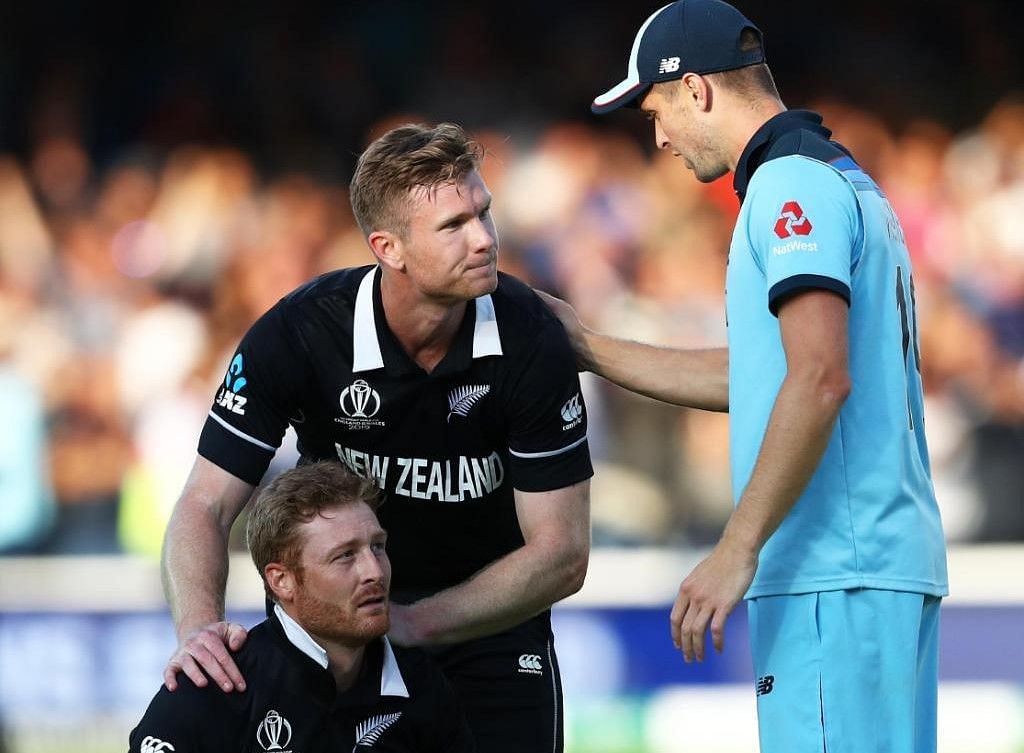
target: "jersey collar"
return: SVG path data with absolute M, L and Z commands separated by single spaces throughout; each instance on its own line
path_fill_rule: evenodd
M 289 642 L 324 669 L 328 668 L 327 652 L 306 632 L 304 628 L 286 613 L 279 604 L 274 604 L 274 613 L 280 623 Z M 383 661 L 381 675 L 380 696 L 410 697 L 399 667 L 392 647 L 386 636 L 380 639 L 383 644 Z
M 367 271 L 360 283 L 357 293 L 353 321 L 353 373 L 383 368 L 385 364 L 381 341 L 385 333 L 381 331 L 374 303 L 375 291 L 379 291 L 379 265 Z M 474 299 L 475 321 L 473 326 L 472 359 L 503 354 L 493 300 L 490 294 Z
M 801 129 L 813 131 L 828 139 L 831 135 L 831 131 L 822 125 L 822 116 L 814 112 L 805 110 L 788 110 L 775 115 L 763 124 L 753 135 L 741 154 L 734 175 L 733 187 L 741 202 L 745 196 L 751 179 L 757 168 L 769 159 L 772 145 L 787 133 Z

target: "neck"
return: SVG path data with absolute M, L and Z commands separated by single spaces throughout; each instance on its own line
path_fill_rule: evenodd
M 431 372 L 447 353 L 462 322 L 466 309 L 466 301 L 439 301 L 426 298 L 409 287 L 395 281 L 392 275 L 383 274 L 381 280 L 381 293 L 386 322 L 407 354 L 426 371 Z
M 743 109 L 728 116 L 725 122 L 730 124 L 729 135 L 729 168 L 734 173 L 744 150 L 756 132 L 769 120 L 787 109 L 781 101 L 772 97 L 759 100 L 755 103 L 738 103 L 738 107 Z
M 320 643 L 326 648 L 328 659 L 328 669 L 334 678 L 338 692 L 343 692 L 351 688 L 359 674 L 362 667 L 365 654 L 365 645 L 354 647 L 337 644 L 331 641 L 325 641 Z

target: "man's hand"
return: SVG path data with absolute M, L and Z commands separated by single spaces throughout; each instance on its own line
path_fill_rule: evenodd
M 699 564 L 681 584 L 670 618 L 672 639 L 677 649 L 681 649 L 686 662 L 705 659 L 705 633 L 710 621 L 712 638 L 716 651 L 720 654 L 724 648 L 724 627 L 727 616 L 743 596 L 753 579 L 757 565 L 757 556 L 724 540 L 719 543 L 708 557 Z
M 226 692 L 234 690 L 245 691 L 246 685 L 228 650 L 237 651 L 247 638 L 247 630 L 237 623 L 217 622 L 198 629 L 187 635 L 170 659 L 164 671 L 164 683 L 168 690 L 173 692 L 177 687 L 176 673 L 183 670 L 197 687 L 205 687 L 208 681 L 206 674 Z
M 577 360 L 577 367 L 582 371 L 594 371 L 593 355 L 586 339 L 587 330 L 582 324 L 576 312 L 571 305 L 562 300 L 540 290 L 533 290 L 561 322 L 568 336 Z

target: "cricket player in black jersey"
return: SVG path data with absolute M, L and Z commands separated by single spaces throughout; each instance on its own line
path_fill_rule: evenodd
M 384 634 L 388 628 L 388 592 L 391 568 L 385 549 L 386 535 L 373 511 L 380 503 L 380 492 L 372 482 L 358 478 L 335 462 L 321 462 L 286 471 L 261 492 L 249 517 L 247 536 L 252 556 L 274 608 L 267 620 L 255 627 L 233 659 L 249 679 L 245 692 L 225 694 L 211 684 L 201 688 L 184 677 L 174 694 L 161 687 L 130 739 L 130 753 L 204 753 L 286 751 L 346 753 L 362 750 L 445 753 L 475 751 L 471 734 L 452 689 L 434 663 L 420 650 L 393 648 Z
M 169 524 L 164 551 L 165 584 L 181 643 L 165 671 L 166 686 L 173 691 L 179 669 L 200 685 L 209 678 L 228 691 L 246 686 L 229 653 L 245 640 L 242 627 L 222 621 L 229 529 L 263 474 L 289 423 L 294 427 L 304 460 L 336 459 L 386 490 L 381 513 L 394 572 L 390 635 L 395 644 L 428 646 L 459 695 L 481 752 L 562 750 L 561 692 L 550 628 L 549 606 L 582 587 L 589 553 L 589 481 L 592 471 L 586 437 L 586 418 L 573 353 L 561 325 L 528 287 L 496 270 L 498 238 L 490 212 L 491 196 L 478 171 L 481 149 L 453 124 L 434 127 L 402 126 L 377 139 L 360 157 L 351 185 L 352 208 L 378 264 L 328 273 L 286 296 L 251 327 L 233 358 L 200 438 L 199 456 Z

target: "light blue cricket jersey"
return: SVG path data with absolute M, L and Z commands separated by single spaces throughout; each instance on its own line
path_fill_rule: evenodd
M 730 248 L 727 286 L 732 484 L 737 501 L 750 478 L 786 368 L 776 308 L 788 296 L 805 289 L 828 289 L 849 302 L 849 364 L 853 388 L 839 415 L 823 457 L 806 490 L 761 551 L 758 569 L 747 597 L 867 587 L 942 595 L 948 593 L 944 538 L 933 489 L 923 423 L 923 403 L 910 261 L 898 220 L 875 182 L 833 141 L 814 113 L 790 111 L 771 119 L 751 140 L 737 170 L 737 187 L 743 201 Z

